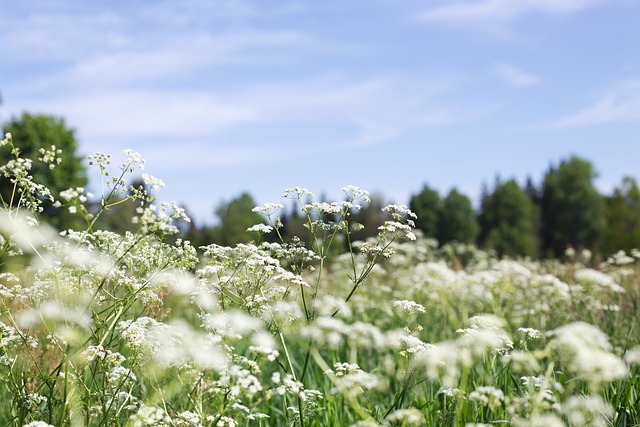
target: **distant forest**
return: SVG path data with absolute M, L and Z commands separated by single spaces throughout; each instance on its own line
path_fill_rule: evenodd
M 529 178 L 523 186 L 513 179 L 506 180 L 496 179 L 493 185 L 483 187 L 479 209 L 474 208 L 469 197 L 454 189 L 443 195 L 426 183 L 421 190 L 410 197 L 409 207 L 417 216 L 416 227 L 424 236 L 435 239 L 441 244 L 457 242 L 495 251 L 498 255 L 512 257 L 553 258 L 562 257 L 566 251 L 588 249 L 601 258 L 621 250 L 630 251 L 640 247 L 640 191 L 634 177 L 625 177 L 611 194 L 600 194 L 594 185 L 597 168 L 589 161 L 575 155 L 549 168 L 539 184 Z M 50 188 L 55 195 L 71 188 L 86 186 L 88 181 L 83 161 L 77 154 L 77 144 L 74 131 L 66 127 L 63 119 L 50 116 L 24 113 L 21 117 L 12 119 L 3 126 L 3 133 L 10 132 L 21 157 L 36 159 L 41 152 L 55 145 L 63 160 L 54 170 L 34 168 L 34 180 Z M 257 235 L 246 230 L 253 225 L 266 222 L 265 218 L 251 209 L 257 204 L 249 193 L 244 193 L 214 209 L 219 221 L 215 226 L 191 223 L 180 228 L 181 238 L 190 240 L 194 246 L 216 243 L 227 246 L 254 241 Z M 105 212 L 95 226 L 121 233 L 135 230 L 136 225 L 130 222 L 138 207 L 123 194 L 122 201 Z M 375 235 L 378 226 L 387 219 L 381 209 L 387 204 L 382 195 L 372 196 L 370 204 L 353 213 L 352 220 L 366 226 L 353 237 L 362 240 Z M 289 205 L 278 214 L 282 225 L 278 232 L 288 241 L 296 236 L 304 241 L 308 235 L 304 225 L 308 221 L 299 208 Z M 75 209 L 62 208 L 54 203 L 43 203 L 42 218 L 60 230 L 70 228 L 80 229 L 85 226 L 74 213 Z M 4 170 L 17 156 L 6 147 L 0 147 L 0 194 L 4 203 L 11 198 L 12 184 Z M 132 191 L 145 185 L 141 181 L 131 184 Z M 86 199 L 86 209 L 91 211 L 94 201 Z

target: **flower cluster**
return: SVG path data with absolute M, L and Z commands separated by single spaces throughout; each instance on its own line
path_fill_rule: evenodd
M 192 427 L 256 425 L 341 425 L 366 426 L 417 425 L 491 425 L 538 426 L 635 424 L 640 418 L 635 402 L 640 349 L 635 309 L 640 303 L 636 265 L 640 251 L 615 254 L 601 265 L 585 264 L 590 253 L 572 254 L 569 262 L 502 259 L 469 245 L 451 244 L 441 246 L 413 231 L 415 216 L 405 205 L 386 205 L 374 226 L 355 219 L 372 204 L 368 192 L 354 186 L 344 187 L 344 201 L 314 201 L 312 192 L 300 186 L 286 189 L 283 198 L 295 201 L 306 230 L 302 236 L 283 236 L 279 212 L 284 205 L 270 202 L 254 209 L 270 222 L 249 228 L 269 242 L 241 243 L 231 248 L 213 243 L 197 249 L 179 235 L 178 221 L 189 221 L 182 207 L 155 199 L 164 183 L 159 179 L 143 173 L 144 186 L 127 186 L 128 176 L 145 168 L 140 154 L 126 150 L 123 162 L 111 172 L 111 157 L 100 152 L 90 158 L 104 177 L 98 204 L 83 186 L 63 190 L 56 205 L 85 215 L 87 229 L 58 232 L 39 222 L 37 207 L 48 197 L 46 189 L 34 185 L 31 173 L 35 161 L 55 168 L 62 154 L 54 147 L 39 152 L 39 159 L 24 159 L 8 134 L 0 148 L 13 150 L 13 158 L 0 171 L 15 187 L 16 200 L 4 201 L 0 216 L 0 424 L 45 427 L 51 424 Z M 107 210 L 123 202 L 131 203 L 136 229 L 120 234 L 101 229 L 96 219 Z

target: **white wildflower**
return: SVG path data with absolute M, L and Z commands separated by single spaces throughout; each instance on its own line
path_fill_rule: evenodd
M 467 396 L 470 401 L 477 401 L 483 406 L 493 409 L 497 408 L 501 406 L 504 400 L 504 393 L 502 390 L 489 386 L 482 386 L 477 388 Z
M 605 273 L 595 270 L 586 268 L 575 271 L 575 278 L 578 283 L 590 287 L 594 287 L 597 289 L 608 289 L 617 293 L 623 293 L 626 291 L 621 286 L 617 284 L 613 278 Z
M 413 301 L 407 300 L 398 300 L 393 302 L 393 306 L 401 309 L 405 314 L 422 313 L 426 313 L 426 310 L 424 306 Z
M 252 212 L 260 213 L 269 216 L 276 212 L 284 207 L 282 204 L 269 203 L 265 203 L 252 209 Z
M 514 427 L 565 427 L 564 422 L 560 418 L 555 415 L 551 414 L 544 414 L 540 415 L 534 415 L 527 419 L 524 419 L 517 417 L 512 420 Z
M 596 326 L 583 322 L 575 322 L 555 329 L 548 333 L 552 338 L 548 344 L 548 348 L 556 351 L 561 359 L 566 362 L 570 370 L 581 376 L 595 388 L 603 383 L 613 381 L 627 377 L 629 373 L 628 367 L 623 360 L 610 352 L 612 348 L 607 335 L 601 331 Z
M 542 336 L 542 332 L 536 329 L 532 328 L 524 328 L 520 327 L 522 328 L 518 328 L 518 332 L 520 332 L 524 334 L 529 338 L 527 339 L 535 340 L 540 339 Z
M 261 234 L 267 234 L 273 231 L 273 227 L 270 226 L 265 224 L 256 224 L 246 230 L 248 232 L 255 232 Z
M 302 187 L 296 186 L 297 187 L 289 188 L 285 189 L 283 194 L 282 195 L 283 198 L 295 199 L 298 200 L 305 196 L 309 197 L 313 197 L 313 194 L 307 189 Z
M 142 178 L 145 185 L 146 185 L 153 191 L 157 191 L 162 188 L 166 186 L 165 185 L 164 181 L 154 176 L 144 173 L 146 174 L 142 174 Z
M 23 427 L 55 427 L 43 421 L 33 421 L 29 423 L 24 425 Z
M 201 418 L 198 414 L 190 411 L 184 411 L 179 413 L 173 418 L 173 422 L 176 427 L 202 427 Z
M 382 427 L 382 424 L 380 424 L 376 421 L 372 419 L 367 419 L 369 420 L 362 420 L 358 421 L 355 423 L 350 425 L 350 427 Z
M 614 409 L 599 395 L 590 395 L 586 396 L 570 396 L 561 406 L 561 412 L 569 421 L 571 425 L 578 426 L 584 426 L 588 425 L 597 427 L 610 425 L 608 421 L 611 421 L 615 414 Z
M 414 408 L 409 408 L 407 409 L 401 409 L 391 412 L 387 418 L 390 421 L 396 421 L 400 422 L 404 425 L 425 425 L 425 419 L 422 413 L 418 409 Z
M 163 408 L 147 406 L 143 404 L 136 413 L 130 416 L 130 426 L 135 427 L 153 426 L 162 427 L 170 427 L 172 420 Z
M 92 321 L 91 317 L 87 311 L 79 307 L 75 307 L 62 304 L 60 301 L 52 300 L 43 302 L 36 309 L 26 309 L 20 312 L 17 317 L 17 321 L 20 326 L 26 328 L 31 327 L 43 321 L 48 323 L 48 321 L 66 323 L 68 322 L 76 324 L 81 327 L 87 329 L 92 325 Z
M 253 351 L 253 352 L 265 355 L 269 361 L 275 361 L 279 355 L 279 354 L 278 350 L 276 350 L 270 347 L 264 346 L 255 346 L 255 345 L 249 347 L 249 351 Z
M 369 204 L 371 201 L 369 197 L 369 192 L 358 187 L 353 185 L 348 185 L 341 189 L 347 196 L 349 201 L 352 202 L 356 200 L 360 199 Z
M 620 250 L 612 255 L 605 261 L 609 264 L 616 265 L 625 265 L 633 263 L 636 261 L 633 257 L 627 255 L 624 250 Z

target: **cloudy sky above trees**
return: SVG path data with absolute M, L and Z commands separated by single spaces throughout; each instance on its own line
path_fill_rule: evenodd
M 76 130 L 82 153 L 109 152 L 117 156 L 126 147 L 140 152 L 147 160 L 147 170 L 167 182 L 162 198 L 185 203 L 198 221 L 211 221 L 215 205 L 248 190 L 258 202 L 278 201 L 283 188 L 299 185 L 329 197 L 340 197 L 340 187 L 353 183 L 402 204 L 426 182 L 444 193 L 454 186 L 476 200 L 484 183 L 491 185 L 496 174 L 522 182 L 529 175 L 538 183 L 549 166 L 575 153 L 593 162 L 599 174 L 597 185 L 605 193 L 620 183 L 623 175 L 639 176 L 640 165 L 640 3 L 633 0 L 330 0 L 326 1 L 246 0 L 126 0 L 83 2 L 68 0 L 0 1 L 0 92 L 0 122 L 26 111 L 61 116 Z

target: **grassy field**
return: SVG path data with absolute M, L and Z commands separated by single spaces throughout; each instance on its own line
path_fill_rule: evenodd
M 33 426 L 470 426 L 493 425 L 536 426 L 632 426 L 640 424 L 638 305 L 640 301 L 640 253 L 616 254 L 604 262 L 594 263 L 588 251 L 568 252 L 564 261 L 507 260 L 465 245 L 438 245 L 412 232 L 412 212 L 394 204 L 384 209 L 389 217 L 374 240 L 353 243 L 349 237 L 359 226 L 350 222 L 350 214 L 368 202 L 367 192 L 355 187 L 345 187 L 346 202 L 315 203 L 306 189 L 288 189 L 282 197 L 299 201 L 313 238 L 310 244 L 299 242 L 261 243 L 266 233 L 277 235 L 279 203 L 256 207 L 272 224 L 257 226 L 255 244 L 194 248 L 187 242 L 170 237 L 184 213 L 174 204 L 160 204 L 145 192 L 132 195 L 140 205 L 133 220 L 139 231 L 122 236 L 97 228 L 99 213 L 83 210 L 84 189 L 76 189 L 61 201 L 88 222 L 86 231 L 55 232 L 33 218 L 38 199 L 16 186 L 21 202 L 6 204 L 0 215 L 0 380 L 0 426 Z M 128 157 L 102 197 L 105 210 L 127 191 L 126 176 L 135 170 L 136 157 Z M 334 255 L 337 246 L 351 248 L 346 254 Z

